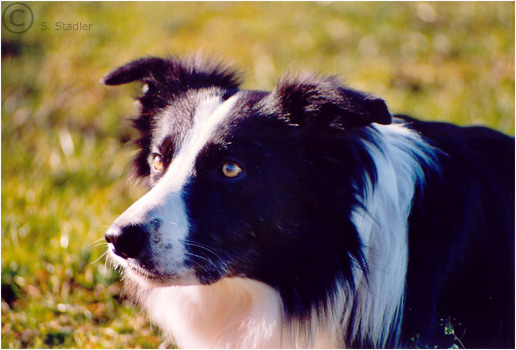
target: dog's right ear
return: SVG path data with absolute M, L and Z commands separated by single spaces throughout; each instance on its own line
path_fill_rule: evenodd
M 309 73 L 296 76 L 284 76 L 269 96 L 270 105 L 277 109 L 272 112 L 280 115 L 292 124 L 312 129 L 314 128 L 329 127 L 345 130 L 367 126 L 373 123 L 384 124 L 390 124 L 392 117 L 384 101 L 376 97 L 366 93 L 350 89 L 344 86 L 339 79 L 333 76 L 319 76 Z

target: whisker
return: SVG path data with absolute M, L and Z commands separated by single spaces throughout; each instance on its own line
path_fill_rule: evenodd
M 206 270 L 200 263 L 194 260 L 190 260 L 194 265 L 195 263 L 195 266 L 202 268 L 205 270 Z M 186 253 L 187 255 L 191 255 L 195 256 L 195 255 L 190 253 Z
M 106 242 L 100 242 L 94 245 L 89 245 L 90 248 L 107 247 L 108 247 L 108 243 Z
M 103 236 L 102 238 L 101 238 L 90 243 L 89 244 L 88 246 L 93 246 L 95 244 L 99 243 L 106 240 L 105 239 Z
M 96 261 L 91 262 L 91 264 L 95 264 L 96 263 L 108 253 L 107 249 L 104 253 L 99 256 L 100 257 L 95 260 Z
M 215 268 L 218 272 L 222 272 L 219 267 L 218 265 L 217 265 L 209 259 L 193 253 L 186 252 L 187 255 L 193 256 L 206 261 L 211 264 L 211 265 L 215 267 Z M 198 266 L 200 266 L 199 264 Z
M 220 258 L 214 251 L 210 249 L 206 246 L 202 244 L 188 240 L 185 240 L 184 242 L 186 245 L 195 246 L 203 249 L 215 255 L 215 257 Z

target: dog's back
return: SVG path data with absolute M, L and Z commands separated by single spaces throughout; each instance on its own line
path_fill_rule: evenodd
M 445 326 L 467 347 L 489 348 L 494 347 L 512 348 L 514 344 L 514 186 L 514 138 L 484 127 L 459 127 L 451 124 L 422 122 L 404 116 L 409 124 L 421 133 L 438 151 L 440 171 L 426 177 L 425 187 L 415 196 L 410 222 L 409 239 L 410 246 L 404 326 L 405 334 L 420 334 L 420 344 L 425 344 L 435 331 Z M 415 324 L 425 323 L 431 326 L 424 330 L 416 330 Z

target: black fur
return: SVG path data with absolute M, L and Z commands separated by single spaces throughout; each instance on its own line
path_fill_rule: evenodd
M 427 177 L 426 190 L 416 196 L 410 221 L 409 241 L 410 247 L 404 327 L 405 335 L 420 334 L 420 344 L 432 344 L 433 335 L 441 324 L 451 321 L 456 334 L 467 347 L 483 348 L 500 347 L 514 348 L 514 139 L 484 127 L 460 127 L 444 123 L 421 122 L 407 117 L 402 117 L 415 129 L 422 133 L 429 142 L 441 150 L 439 160 L 441 167 L 440 173 Z M 417 328 L 417 324 L 426 324 L 425 329 Z

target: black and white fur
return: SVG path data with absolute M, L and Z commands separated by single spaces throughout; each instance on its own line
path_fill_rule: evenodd
M 124 269 L 125 283 L 154 321 L 183 348 L 273 348 L 404 347 L 449 346 L 456 342 L 467 347 L 514 347 L 514 139 L 487 128 L 425 122 L 399 115 L 391 116 L 383 100 L 343 86 L 336 77 L 321 77 L 309 74 L 283 77 L 272 92 L 239 90 L 239 75 L 225 66 L 198 58 L 186 59 L 143 58 L 120 67 L 103 79 L 108 86 L 138 81 L 144 84 L 140 115 L 133 123 L 140 132 L 136 171 L 149 185 L 151 190 L 124 212 L 105 233 L 112 260 Z M 445 334 L 444 324 L 452 324 L 455 335 Z M 223 168 L 237 169 L 236 176 L 224 174 Z

